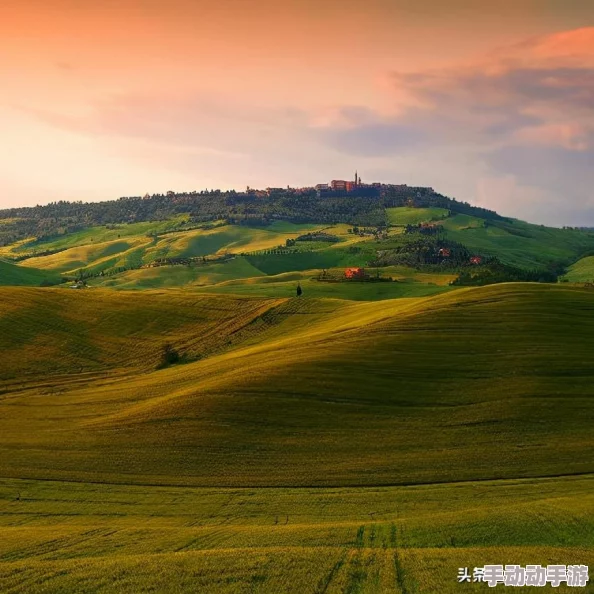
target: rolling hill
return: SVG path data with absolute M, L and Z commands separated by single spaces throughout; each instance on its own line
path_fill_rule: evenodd
M 362 302 L 322 298 L 251 298 L 177 290 L 124 291 L 0 288 L 0 527 L 0 590 L 4 592 L 57 591 L 63 592 L 182 591 L 198 587 L 214 593 L 251 592 L 317 593 L 326 592 L 458 593 L 457 568 L 495 563 L 594 563 L 591 539 L 594 504 L 593 377 L 589 359 L 594 349 L 594 292 L 566 285 L 502 284 L 420 298 Z M 185 363 L 158 369 L 165 342 L 177 349 Z M 470 592 L 486 585 L 467 584 Z
M 213 593 L 252 592 L 315 593 L 330 592 L 458 593 L 457 568 L 495 563 L 594 563 L 591 539 L 594 505 L 593 376 L 589 359 L 594 348 L 594 292 L 569 285 L 501 284 L 418 298 L 363 302 L 323 298 L 254 298 L 175 289 L 131 291 L 0 288 L 0 527 L 0 591 L 18 593 L 34 591 L 87 592 L 157 591 L 176 593 L 199 587 Z M 184 363 L 160 368 L 163 344 L 176 348 Z M 471 592 L 485 584 L 466 584 Z
M 4 378 L 12 383 L 23 373 L 32 382 L 36 375 L 65 374 L 136 371 L 115 383 L 63 386 L 57 402 L 51 395 L 42 399 L 37 413 L 30 406 L 14 428 L 15 415 L 32 394 L 27 390 L 8 399 L 10 425 L 2 426 L 3 444 L 12 444 L 0 467 L 5 477 L 27 466 L 29 477 L 116 480 L 112 466 L 125 467 L 127 481 L 240 486 L 390 484 L 505 478 L 590 472 L 591 374 L 588 358 L 594 334 L 589 326 L 594 297 L 589 290 L 533 285 L 503 285 L 478 289 L 466 289 L 428 298 L 367 303 L 311 299 L 258 300 L 184 294 L 84 292 L 4 290 L 3 323 L 18 328 L 17 334 L 3 340 L 12 347 L 4 366 Z M 163 342 L 169 342 L 195 362 L 155 372 Z M 64 451 L 86 449 L 92 440 L 94 446 L 80 469 Z M 59 429 L 48 417 L 59 400 Z M 137 448 L 155 450 L 149 458 L 138 459 Z
M 593 232 L 530 225 L 419 189 L 410 197 L 406 188 L 368 202 L 310 197 L 164 196 L 89 205 L 56 204 L 12 213 L 0 222 L 0 286 L 0 296 L 0 591 L 13 593 L 181 592 L 322 594 L 343 593 L 447 594 L 459 592 L 458 569 L 494 563 L 593 564 L 594 472 L 593 405 L 594 291 L 577 283 L 591 282 Z M 373 281 L 344 281 L 344 267 L 365 267 Z M 77 291 L 47 284 L 83 278 L 89 287 Z M 486 584 L 468 583 L 464 591 L 483 592 Z M 459 288 L 485 280 L 496 285 Z M 294 296 L 299 281 L 304 296 Z
M 205 288 L 212 292 L 247 294 L 257 296 L 286 297 L 294 291 L 296 274 L 302 279 L 311 295 L 364 300 L 428 295 L 438 292 L 459 276 L 472 256 L 480 256 L 486 263 L 495 260 L 508 268 L 494 275 L 501 280 L 538 280 L 540 270 L 550 282 L 594 249 L 594 233 L 570 229 L 555 229 L 500 217 L 462 213 L 438 207 L 399 206 L 385 208 L 386 226 L 360 227 L 345 224 L 299 223 L 278 220 L 259 225 L 231 224 L 223 220 L 195 224 L 185 215 L 159 221 L 108 225 L 88 228 L 52 238 L 20 240 L 0 248 L 0 255 L 13 261 L 16 271 L 32 268 L 49 272 L 53 278 L 85 278 L 91 286 L 116 289 Z M 345 284 L 330 286 L 315 281 L 322 270 L 354 267 L 373 267 L 374 272 L 389 278 L 407 278 L 406 285 L 354 288 Z M 461 253 L 453 263 L 426 254 L 437 254 L 442 247 Z M 409 268 L 404 275 L 392 276 L 393 266 Z M 570 274 L 562 278 L 581 281 L 583 274 Z M 13 284 L 14 274 L 4 276 L 4 284 Z M 433 235 L 422 234 L 421 224 L 428 226 Z M 426 282 L 432 276 L 436 282 Z
M 513 219 L 502 221 L 491 221 L 467 215 L 456 215 L 442 222 L 450 239 L 462 243 L 478 253 L 496 256 L 504 263 L 525 268 L 541 268 L 558 264 L 567 265 L 576 261 L 581 255 L 590 250 L 593 238 L 592 233 L 570 229 L 562 229 L 536 225 Z
M 49 285 L 59 284 L 61 280 L 60 276 L 50 271 L 32 268 L 24 267 L 11 263 L 0 260 L 0 286 L 39 286 L 44 284 Z

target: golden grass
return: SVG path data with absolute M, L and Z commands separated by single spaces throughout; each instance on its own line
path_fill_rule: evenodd
M 67 592 L 103 592 L 138 591 L 181 592 L 198 589 L 218 593 L 251 591 L 316 593 L 323 592 L 458 592 L 457 569 L 495 563 L 574 563 L 593 564 L 593 551 L 587 535 L 592 531 L 592 476 L 577 478 L 449 484 L 415 487 L 308 489 L 205 489 L 87 484 L 0 479 L 0 589 L 4 592 L 54 591 Z M 473 592 L 480 586 L 463 585 Z
M 357 303 L 334 299 L 251 299 L 175 290 L 120 292 L 0 288 L 0 345 L 3 354 L 0 412 L 0 592 L 30 592 L 295 592 L 458 593 L 457 569 L 493 563 L 592 563 L 594 443 L 590 354 L 594 351 L 593 293 L 576 287 L 513 284 L 455 290 L 435 297 Z M 166 340 L 200 360 L 156 371 L 159 349 Z

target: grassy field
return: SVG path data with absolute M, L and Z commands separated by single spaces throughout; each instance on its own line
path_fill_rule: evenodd
M 311 489 L 205 489 L 170 487 L 142 487 L 20 480 L 0 480 L 0 591 L 5 592 L 212 592 L 331 593 L 360 592 L 381 593 L 485 591 L 486 584 L 456 584 L 457 569 L 493 563 L 573 563 L 594 564 L 591 540 L 586 536 L 592 532 L 593 476 L 400 487 Z
M 153 289 L 173 287 L 198 287 L 215 284 L 227 281 L 261 276 L 265 274 L 251 264 L 248 260 L 242 257 L 224 262 L 215 262 L 203 264 L 164 266 L 127 271 L 117 275 L 92 279 L 89 284 L 94 287 L 105 287 L 124 290 Z
M 437 295 L 381 301 L 351 301 L 310 295 L 314 281 L 305 280 L 303 298 L 210 294 L 189 290 L 124 291 L 0 288 L 0 516 L 0 592 L 366 592 L 425 593 L 485 590 L 485 584 L 456 584 L 457 569 L 493 563 L 593 564 L 594 470 L 593 408 L 594 294 L 587 289 L 565 285 L 512 284 L 453 290 Z M 187 362 L 158 370 L 163 344 L 170 343 Z M 228 288 L 275 286 L 255 279 Z M 402 286 L 411 270 L 393 267 L 392 273 L 403 277 Z
M 448 218 L 449 210 L 434 207 L 430 208 L 398 207 L 386 209 L 386 213 L 389 224 L 398 226 L 415 225 L 425 222 L 437 221 Z
M 446 209 L 401 207 L 385 209 L 390 226 L 389 235 L 380 237 L 354 235 L 350 225 L 296 224 L 281 220 L 262 227 L 229 225 L 221 221 L 198 225 L 181 216 L 165 221 L 135 223 L 90 228 L 52 239 L 38 240 L 33 238 L 0 248 L 0 258 L 23 258 L 11 275 L 4 273 L 4 284 L 17 284 L 16 278 L 27 274 L 20 269 L 35 269 L 30 278 L 31 285 L 40 274 L 38 270 L 49 272 L 55 280 L 60 275 L 70 278 L 87 275 L 92 286 L 120 289 L 152 289 L 182 287 L 210 287 L 209 291 L 230 292 L 230 288 L 221 283 L 234 282 L 238 293 L 265 296 L 286 296 L 291 294 L 294 286 L 281 284 L 274 287 L 275 280 L 263 287 L 258 282 L 245 284 L 243 280 L 302 273 L 312 270 L 366 266 L 375 261 L 379 252 L 401 248 L 404 225 L 433 221 L 445 229 L 444 238 L 462 244 L 478 255 L 498 257 L 504 263 L 527 269 L 561 268 L 570 266 L 594 248 L 594 233 L 532 225 L 518 220 L 489 220 L 458 214 L 451 216 Z M 434 285 L 448 284 L 429 280 L 435 274 L 426 274 L 426 280 L 418 270 L 412 284 L 409 275 L 400 278 L 406 286 L 369 288 L 325 287 L 310 285 L 311 295 L 365 300 L 428 295 L 436 292 Z M 278 247 L 316 230 L 337 237 L 337 242 L 297 241 L 289 247 L 293 253 L 279 253 Z M 195 259 L 187 265 L 150 267 L 155 261 L 171 259 Z M 588 275 L 586 259 L 584 264 L 575 264 L 567 279 L 580 279 Z M 225 263 L 202 261 L 219 258 L 224 255 L 236 255 L 235 259 Z M 451 280 L 458 275 L 436 275 Z
M 590 283 L 594 282 L 594 256 L 589 256 L 580 260 L 574 264 L 568 269 L 567 273 L 563 278 L 570 282 L 577 282 Z
M 590 315 L 594 298 L 589 290 L 535 285 L 505 285 L 452 292 L 432 297 L 359 303 L 333 299 L 269 300 L 188 294 L 45 290 L 42 297 L 26 297 L 26 289 L 5 291 L 3 323 L 19 329 L 17 334 L 2 333 L 6 380 L 23 388 L 3 401 L 0 475 L 48 478 L 235 486 L 389 484 L 541 476 L 592 471 L 591 368 L 588 355 L 594 349 Z M 195 362 L 153 372 L 163 343 L 170 342 Z M 35 373 L 44 378 L 44 397 L 36 399 Z M 52 381 L 50 374 L 65 373 L 75 368 L 76 376 Z M 137 451 L 155 451 L 149 458 L 139 457 Z M 33 381 L 30 389 L 20 376 L 24 374 Z M 84 451 L 84 469 L 76 463 Z M 128 370 L 126 378 L 110 376 Z
M 59 275 L 48 271 L 31 268 L 26 268 L 0 260 L 0 286 L 39 286 L 43 283 L 57 284 L 61 280 Z
M 375 301 L 379 300 L 427 296 L 446 291 L 451 289 L 444 281 L 443 276 L 433 275 L 418 275 L 404 276 L 396 275 L 398 282 L 382 282 L 378 283 L 362 282 L 344 282 L 334 283 L 318 281 L 316 277 L 320 270 L 312 270 L 301 273 L 287 273 L 274 276 L 265 276 L 229 281 L 201 288 L 201 292 L 212 294 L 241 295 L 276 298 L 283 297 L 295 297 L 297 282 L 301 285 L 304 296 L 311 298 L 333 298 L 358 301 Z M 388 268 L 381 270 L 383 275 Z
M 443 221 L 442 225 L 447 231 L 447 237 L 464 245 L 480 254 L 497 256 L 502 262 L 523 268 L 532 269 L 542 268 L 558 262 L 572 263 L 585 252 L 593 248 L 594 234 L 568 229 L 560 229 L 535 225 L 512 219 L 505 222 L 484 220 L 465 215 L 456 215 Z
M 131 240 L 123 240 L 119 239 L 106 242 L 96 243 L 73 247 L 53 254 L 28 258 L 22 262 L 22 267 L 35 267 L 53 271 L 59 273 L 75 274 L 78 270 L 107 270 L 115 266 L 124 265 L 129 254 L 135 249 L 144 249 L 151 244 L 151 240 L 147 238 L 135 238 Z

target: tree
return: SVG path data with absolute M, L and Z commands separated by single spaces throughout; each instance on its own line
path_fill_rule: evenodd
M 303 291 L 302 290 L 300 283 L 298 283 L 296 291 L 297 297 L 299 297 L 301 296 Z
M 161 361 L 159 368 L 163 368 L 176 363 L 180 362 L 180 357 L 179 352 L 170 344 L 168 343 L 163 346 L 162 352 Z

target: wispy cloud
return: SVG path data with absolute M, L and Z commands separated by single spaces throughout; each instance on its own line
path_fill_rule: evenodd
M 108 142 L 118 139 L 114 146 L 144 146 L 138 153 L 163 160 L 173 169 L 190 173 L 202 164 L 223 173 L 234 168 L 238 175 L 256 162 L 260 170 L 270 170 L 269 182 L 299 172 L 327 178 L 349 170 L 355 161 L 361 168 L 390 180 L 431 185 L 447 193 L 527 218 L 541 218 L 544 222 L 559 223 L 555 212 L 564 212 L 564 223 L 583 222 L 594 224 L 594 206 L 591 202 L 594 172 L 594 26 L 530 39 L 492 52 L 481 59 L 440 68 L 388 73 L 381 101 L 316 106 L 315 102 L 280 102 L 263 95 L 225 94 L 192 90 L 187 86 L 105 95 L 95 99 L 75 114 L 66 110 L 19 108 L 40 121 L 68 132 Z M 237 169 L 238 160 L 244 161 L 243 169 Z M 380 94 L 376 88 L 368 96 Z
M 337 149 L 353 155 L 384 156 L 397 155 L 421 159 L 443 179 L 446 186 L 453 175 L 464 176 L 470 171 L 481 169 L 479 162 L 487 166 L 488 178 L 481 176 L 475 180 L 476 193 L 492 201 L 495 197 L 485 190 L 486 178 L 501 190 L 509 189 L 509 196 L 500 196 L 494 207 L 509 206 L 518 213 L 530 216 L 534 196 L 539 195 L 543 208 L 539 211 L 554 211 L 555 204 L 567 215 L 572 212 L 575 221 L 587 220 L 594 224 L 594 205 L 591 198 L 594 179 L 594 28 L 585 28 L 537 38 L 494 52 L 481 60 L 445 69 L 390 74 L 395 109 L 390 113 L 381 113 L 353 107 L 335 108 L 335 117 L 327 121 L 320 138 Z M 429 161 L 428 154 L 435 155 L 435 148 L 462 155 L 476 163 L 454 173 L 445 171 L 437 160 Z M 522 208 L 522 191 L 526 197 L 526 210 Z

